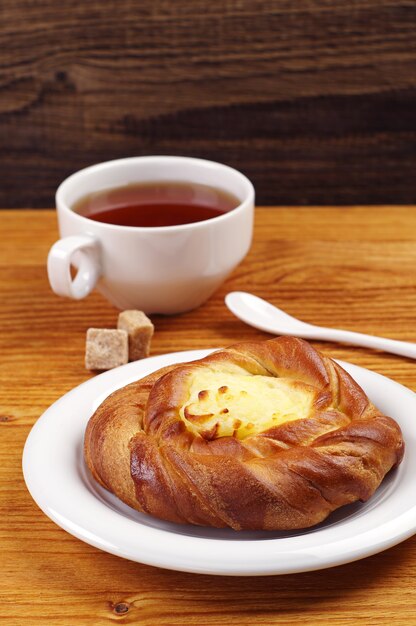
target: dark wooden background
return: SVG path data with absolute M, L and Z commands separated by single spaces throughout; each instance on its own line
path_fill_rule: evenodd
M 255 182 L 259 204 L 337 204 L 416 203 L 416 1 L 399 0 L 113 0 L 0 0 L 0 207 L 52 207 L 55 188 L 66 175 L 94 162 L 131 155 L 160 154 L 184 154 L 220 160 L 243 170 Z

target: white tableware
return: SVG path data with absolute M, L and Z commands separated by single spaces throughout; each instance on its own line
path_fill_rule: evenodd
M 226 307 L 238 318 L 248 324 L 263 331 L 278 335 L 292 335 L 304 338 L 328 341 L 334 341 L 376 349 L 416 359 L 416 344 L 407 342 L 374 336 L 356 332 L 312 325 L 291 316 L 265 300 L 247 292 L 231 292 L 225 296 Z
M 149 313 L 175 313 L 195 308 L 205 301 L 244 257 L 249 249 L 252 237 L 254 202 L 254 190 L 250 181 L 241 173 L 225 165 L 201 159 L 167 156 L 127 158 L 98 164 L 75 173 L 62 183 L 56 193 L 57 214 L 61 239 L 51 248 L 48 258 L 48 275 L 52 289 L 59 295 L 79 299 L 89 294 L 95 286 L 107 299 L 121 309 L 139 309 Z M 236 196 L 240 202 L 238 207 L 218 217 L 195 223 L 164 227 L 137 227 L 113 225 L 92 220 L 75 212 L 72 208 L 76 202 L 90 193 L 133 183 L 169 181 L 197 183 L 221 189 Z M 78 268 L 77 277 L 72 280 L 70 270 L 71 264 Z
M 168 523 L 133 510 L 97 484 L 86 469 L 83 459 L 83 436 L 88 419 L 101 402 L 113 391 L 166 365 L 202 358 L 210 352 L 197 350 L 153 357 L 132 363 L 96 376 L 68 393 L 52 405 L 35 424 L 26 442 L 23 458 L 24 477 L 30 493 L 44 513 L 65 530 L 87 543 L 110 553 L 135 561 L 165 568 L 197 573 L 231 575 L 261 575 L 282 574 L 320 569 L 350 562 L 383 551 L 416 533 L 416 491 L 413 484 L 416 471 L 416 394 L 383 376 L 350 364 L 342 363 L 345 368 L 363 387 L 373 402 L 385 413 L 396 419 L 401 426 L 406 444 L 406 451 L 402 464 L 388 475 L 368 503 L 345 506 L 334 513 L 324 523 L 309 530 L 288 532 L 239 532 Z

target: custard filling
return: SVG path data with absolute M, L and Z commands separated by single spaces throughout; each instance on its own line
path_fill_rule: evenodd
M 180 415 L 189 430 L 208 439 L 213 439 L 226 436 L 233 436 L 239 439 L 262 432 L 286 422 L 308 417 L 317 393 L 314 388 L 299 381 L 258 375 L 244 375 L 200 370 L 190 377 L 189 396 L 180 410 Z

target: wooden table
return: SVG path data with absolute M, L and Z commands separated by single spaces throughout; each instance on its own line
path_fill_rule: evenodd
M 0 586 L 0 617 L 8 626 L 43 624 L 85 626 L 118 622 L 146 626 L 289 624 L 382 624 L 407 625 L 416 623 L 416 541 L 415 537 L 387 551 L 358 562 L 318 572 L 261 578 L 231 578 L 173 572 L 126 561 L 88 546 L 57 527 L 38 509 L 25 488 L 21 468 L 22 448 L 32 425 L 47 407 L 67 391 L 92 376 L 83 367 L 85 331 L 90 326 L 113 327 L 118 312 L 97 293 L 78 303 L 53 296 L 48 285 L 45 267 L 47 251 L 58 235 L 53 211 L 5 211 L 0 214 L 1 241 L 0 254 L 1 317 L 0 422 L 0 491 L 2 511 L 0 518 L 1 571 Z M 416 341 L 416 209 L 412 207 L 354 207 L 350 208 L 258 208 L 254 243 L 250 254 L 210 301 L 196 311 L 173 317 L 154 317 L 156 331 L 152 348 L 153 354 L 196 348 L 222 346 L 242 340 L 267 338 L 264 334 L 234 319 L 222 302 L 228 290 L 249 290 L 310 322 Z M 397 356 L 334 344 L 315 344 L 326 353 L 382 373 L 416 391 L 416 363 Z

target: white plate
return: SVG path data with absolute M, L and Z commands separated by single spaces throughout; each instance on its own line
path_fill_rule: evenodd
M 196 527 L 165 522 L 131 509 L 98 485 L 91 477 L 85 467 L 82 453 L 84 432 L 88 419 L 109 393 L 163 366 L 204 357 L 209 351 L 182 352 L 158 356 L 132 363 L 96 376 L 65 395 L 51 406 L 37 421 L 30 433 L 25 446 L 23 458 L 24 477 L 31 495 L 45 514 L 65 530 L 87 543 L 113 554 L 135 561 L 165 568 L 198 573 L 230 575 L 261 575 L 282 574 L 320 569 L 346 563 L 377 553 L 406 539 L 416 532 L 416 491 L 414 487 L 416 472 L 416 394 L 391 380 L 375 373 L 347 363 L 341 363 L 364 389 L 372 401 L 386 414 L 395 418 L 402 428 L 406 444 L 406 452 L 402 464 L 388 475 L 372 498 L 367 503 L 349 505 L 332 514 L 325 522 L 309 530 L 298 532 L 244 532 Z

